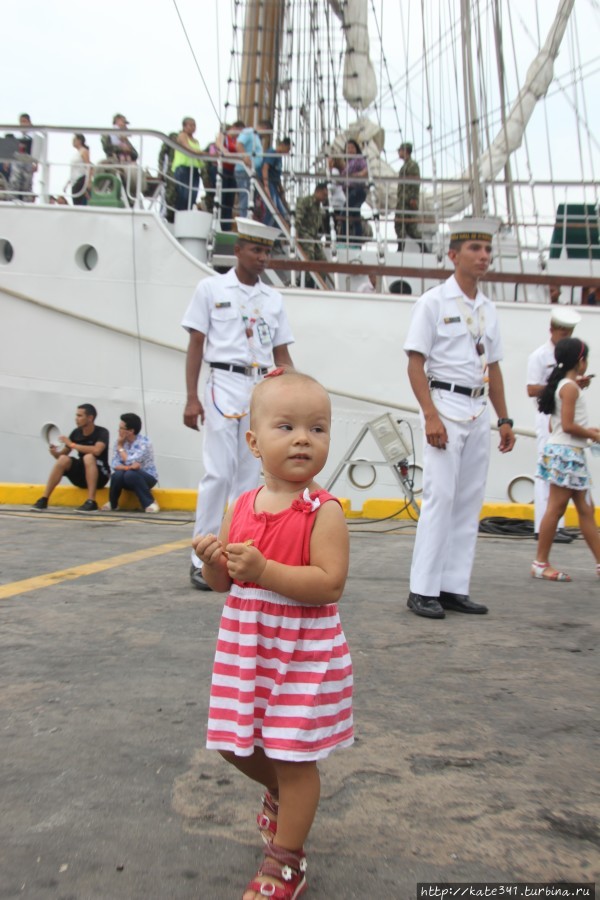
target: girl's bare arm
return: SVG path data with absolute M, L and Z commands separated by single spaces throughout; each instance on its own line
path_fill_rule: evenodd
M 226 553 L 223 549 L 228 541 L 229 530 L 235 504 L 232 504 L 228 509 L 223 519 L 219 535 L 200 535 L 193 539 L 192 544 L 196 553 L 203 563 L 202 574 L 207 583 L 214 591 L 225 592 L 229 590 L 232 580 L 227 569 L 228 562 Z

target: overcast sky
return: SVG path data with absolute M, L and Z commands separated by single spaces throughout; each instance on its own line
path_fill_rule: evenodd
M 214 137 L 223 107 L 231 46 L 231 0 L 176 0 L 109 0 L 87 4 L 77 0 L 17 0 L 2 4 L 2 90 L 0 94 L 0 124 L 16 123 L 19 113 L 28 111 L 34 123 L 73 126 L 85 132 L 86 127 L 110 125 L 115 112 L 125 112 L 132 126 L 157 129 L 166 132 L 179 129 L 183 115 L 195 116 L 198 124 L 197 136 L 203 146 Z M 582 58 L 596 60 L 587 72 L 595 71 L 593 92 L 588 95 L 585 114 L 597 139 L 599 135 L 600 55 L 600 6 L 597 0 L 576 0 L 575 8 L 579 19 L 577 39 Z M 538 26 L 544 35 L 559 0 L 519 0 L 513 3 L 517 56 L 532 59 L 531 43 L 518 17 L 527 17 L 533 33 Z M 421 0 L 377 0 L 374 7 L 384 11 L 388 62 L 393 76 L 404 71 L 403 38 L 395 17 L 401 5 L 420 15 Z M 562 145 L 567 158 L 578 152 L 574 132 L 558 127 L 550 137 L 559 149 Z M 207 93 L 187 42 L 177 9 L 183 20 L 208 87 Z M 99 138 L 90 141 L 93 162 L 101 157 Z M 396 162 L 397 137 L 392 128 L 390 161 Z M 409 41 L 411 52 L 421 53 L 417 39 Z M 400 106 L 405 97 L 400 90 L 396 99 Z M 65 137 L 66 159 L 71 155 Z
M 78 0 L 27 0 L 23 3 L 4 3 L 2 13 L 2 50 L 3 88 L 0 98 L 0 121 L 15 121 L 21 111 L 29 112 L 34 122 L 59 125 L 103 126 L 111 123 L 115 112 L 124 112 L 134 126 L 170 131 L 179 126 L 183 115 L 194 115 L 208 136 L 215 130 L 217 118 L 197 70 L 172 0 L 104 0 L 88 5 Z M 230 48 L 229 0 L 176 0 L 217 108 L 220 88 L 216 42 L 216 9 L 219 13 L 220 44 L 225 48 Z

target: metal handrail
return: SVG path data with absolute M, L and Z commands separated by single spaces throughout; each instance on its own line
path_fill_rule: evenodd
M 297 245 L 294 223 L 288 228 L 285 221 L 271 201 L 270 195 L 251 167 L 244 165 L 244 154 L 232 153 L 218 157 L 206 152 L 195 153 L 160 131 L 152 129 L 118 129 L 111 127 L 86 127 L 87 136 L 118 135 L 138 139 L 141 145 L 138 160 L 127 170 L 138 178 L 135 190 L 125 190 L 129 200 L 137 208 L 151 207 L 162 200 L 162 190 L 159 198 L 145 196 L 143 192 L 143 178 L 146 173 L 161 180 L 165 186 L 173 180 L 172 172 L 158 172 L 158 166 L 143 167 L 143 157 L 149 141 L 156 140 L 192 160 L 218 165 L 211 236 L 212 241 L 222 223 L 220 218 L 223 204 L 222 166 L 224 162 L 240 163 L 251 178 L 250 210 L 253 208 L 253 198 L 256 193 L 290 242 L 290 255 L 301 260 L 304 255 Z M 556 205 L 546 200 L 547 211 L 537 215 L 526 212 L 516 220 L 513 213 L 508 214 L 503 228 L 516 230 L 520 238 L 516 252 L 521 259 L 537 260 L 541 275 L 553 246 L 553 233 L 558 223 Z M 363 180 L 368 192 L 368 203 L 372 213 L 373 238 L 379 263 L 384 261 L 388 244 L 396 241 L 391 235 L 391 224 L 395 210 L 390 208 L 387 198 L 379 209 L 378 188 L 386 199 L 398 185 L 412 180 L 389 176 L 373 176 L 368 159 L 368 176 Z M 529 180 L 516 180 L 511 183 L 517 188 L 535 188 L 539 191 L 558 190 L 564 204 L 578 203 L 598 209 L 598 186 L 595 182 L 538 180 L 533 186 Z M 33 134 L 44 137 L 39 155 L 38 194 L 46 203 L 50 200 L 49 181 L 51 166 L 67 164 L 50 162 L 48 158 L 48 139 L 51 135 L 72 134 L 80 130 L 80 126 L 60 126 L 34 125 L 30 129 Z M 290 204 L 294 205 L 298 196 L 308 193 L 317 180 L 335 181 L 325 172 L 325 158 L 316 161 L 316 171 L 282 172 L 283 182 Z M 590 221 L 587 214 L 583 214 L 579 225 L 570 218 L 568 225 L 572 233 L 579 230 L 583 238 L 569 247 L 583 250 L 595 259 L 599 248 L 588 232 Z M 339 254 L 340 237 L 335 230 L 332 218 L 334 212 L 329 202 L 324 209 L 329 218 L 329 253 L 335 261 Z M 468 179 L 442 179 L 435 177 L 437 188 L 449 184 L 468 184 Z M 493 181 L 487 185 L 490 190 L 490 202 L 494 201 L 494 192 L 505 188 L 505 182 Z M 0 132 L 21 133 L 23 127 L 14 123 L 0 125 Z M 438 259 L 442 260 L 444 230 L 437 233 Z M 403 211 L 421 222 L 423 216 L 430 217 L 429 212 L 418 211 Z M 444 210 L 439 208 L 431 218 L 444 223 Z M 435 181 L 424 177 L 419 180 L 423 191 Z M 344 177 L 335 180 L 340 183 L 349 180 Z M 589 277 L 597 267 L 595 262 Z

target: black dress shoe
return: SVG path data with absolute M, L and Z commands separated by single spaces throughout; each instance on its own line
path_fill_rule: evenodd
M 193 587 L 202 591 L 212 591 L 212 589 L 203 578 L 202 573 L 202 568 L 196 567 L 192 564 L 190 570 L 190 581 Z
M 410 591 L 407 603 L 408 608 L 416 614 L 424 617 L 441 619 L 445 617 L 445 613 L 437 597 L 421 595 Z
M 484 605 L 475 603 L 471 601 L 468 595 L 457 594 L 449 592 L 440 591 L 440 603 L 443 609 L 465 613 L 478 614 L 487 614 L 488 608 Z

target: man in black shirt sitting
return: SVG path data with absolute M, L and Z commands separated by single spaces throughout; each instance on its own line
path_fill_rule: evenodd
M 60 445 L 50 444 L 49 451 L 56 461 L 51 471 L 43 496 L 38 499 L 31 509 L 38 510 L 46 509 L 52 492 L 65 475 L 75 486 L 88 489 L 88 498 L 78 509 L 83 512 L 94 511 L 99 508 L 95 499 L 97 489 L 104 487 L 110 479 L 110 470 L 108 462 L 109 431 L 95 424 L 97 412 L 92 404 L 84 403 L 77 407 L 75 419 L 77 426 L 68 437 L 62 434 L 59 438 Z M 75 450 L 79 456 L 74 457 L 70 455 Z

